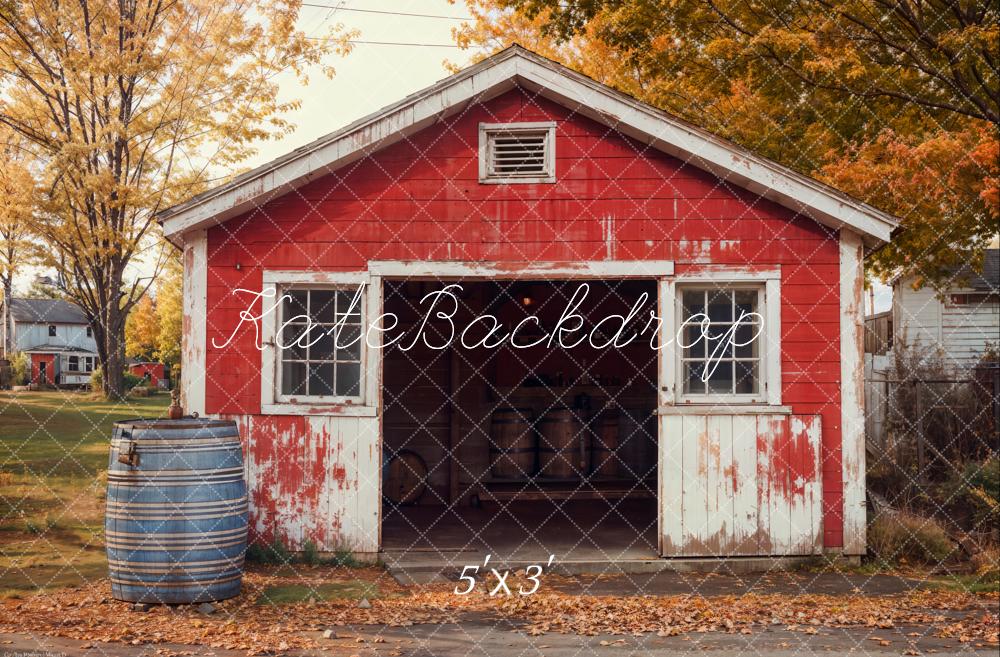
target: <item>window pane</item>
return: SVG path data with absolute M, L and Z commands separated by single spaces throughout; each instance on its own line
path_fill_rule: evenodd
M 360 396 L 361 384 L 360 360 L 361 356 L 361 298 L 358 299 L 357 308 L 350 310 L 351 303 L 358 291 L 357 287 L 350 289 L 298 289 L 286 291 L 282 309 L 284 324 L 276 341 L 282 350 L 282 394 L 317 397 L 342 396 Z M 293 317 L 298 319 L 293 324 L 287 321 Z
M 305 325 L 294 324 L 286 326 L 282 329 L 282 333 L 280 337 L 280 341 L 277 345 L 281 351 L 283 360 L 305 360 L 307 352 L 305 345 L 308 344 L 309 337 L 304 335 Z
M 736 362 L 736 394 L 756 394 L 758 391 L 758 363 L 755 361 L 747 362 Z
M 685 393 L 701 394 L 705 394 L 705 385 L 701 378 L 704 368 L 704 364 L 699 362 L 686 362 L 684 365 L 684 385 Z
M 360 396 L 360 364 L 356 363 L 337 363 L 337 369 L 336 394 L 343 396 Z
M 738 358 L 755 358 L 759 357 L 760 331 L 762 327 L 758 324 L 742 324 L 737 327 L 734 338 L 735 356 Z
M 735 292 L 736 315 L 735 319 L 739 319 L 740 315 L 755 313 L 757 312 L 757 302 L 758 294 L 756 290 L 739 290 Z
M 334 354 L 334 337 L 329 331 L 330 327 L 319 327 L 315 332 L 313 338 L 316 341 L 311 345 L 310 360 L 333 360 Z
M 306 366 L 304 363 L 286 362 L 282 364 L 282 394 L 287 395 L 306 394 Z
M 721 362 L 715 365 L 715 370 L 710 374 L 708 382 L 708 394 L 731 394 L 733 390 L 733 364 L 730 360 L 726 362 Z
M 310 315 L 314 322 L 321 323 L 333 323 L 336 321 L 335 300 L 335 292 L 327 290 L 313 290 L 311 293 L 311 302 Z
M 307 304 L 308 292 L 303 290 L 292 290 L 287 292 L 286 291 L 283 308 L 283 320 L 287 321 L 295 317 L 302 316 L 303 321 L 307 313 Z
M 329 363 L 310 363 L 309 370 L 309 383 L 308 394 L 311 396 L 328 396 L 333 395 L 333 365 Z
M 695 325 L 686 325 L 683 336 L 683 344 L 685 347 L 683 353 L 683 358 L 704 358 L 706 351 L 706 342 L 703 333 L 703 328 L 700 323 Z
M 343 321 L 348 324 L 360 324 L 361 298 L 356 302 L 352 308 L 351 304 L 357 292 L 356 288 L 351 290 L 337 292 L 337 319 Z
M 704 314 L 704 291 L 686 291 L 683 295 L 683 321 L 695 315 Z
M 359 326 L 345 326 L 341 328 L 337 341 L 338 349 L 337 359 L 343 361 L 356 361 L 360 360 L 361 346 L 361 330 Z
M 729 322 L 733 321 L 732 314 L 732 294 L 727 290 L 713 290 L 708 293 L 708 301 L 707 314 L 712 322 Z

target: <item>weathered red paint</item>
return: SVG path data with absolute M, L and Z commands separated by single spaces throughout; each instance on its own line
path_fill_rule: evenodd
M 303 418 L 260 416 L 260 356 L 252 330 L 241 331 L 226 349 L 213 348 L 212 339 L 225 342 L 246 306 L 246 298 L 231 294 L 235 288 L 261 290 L 263 269 L 345 271 L 364 269 L 368 260 L 439 260 L 508 262 L 555 261 L 659 259 L 674 261 L 678 275 L 704 263 L 782 267 L 782 400 L 800 415 L 821 415 L 825 546 L 842 546 L 842 504 L 839 321 L 839 233 L 628 138 L 556 104 L 516 89 L 444 120 L 408 139 L 379 151 L 208 231 L 208 322 L 206 412 L 255 417 L 251 441 L 254 458 L 266 460 L 281 432 L 306 432 Z M 477 180 L 478 122 L 537 121 L 557 121 L 556 184 L 482 185 Z M 266 519 L 281 511 L 308 508 L 314 477 L 340 476 L 334 464 L 313 462 L 313 454 L 278 459 L 253 492 L 254 509 Z M 776 454 L 774 462 L 783 474 L 805 474 L 796 454 Z M 337 526 L 322 528 L 335 536 Z

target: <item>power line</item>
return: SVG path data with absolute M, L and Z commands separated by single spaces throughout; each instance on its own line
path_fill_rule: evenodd
M 406 42 L 391 42 L 379 41 L 357 40 L 350 40 L 350 44 L 377 45 L 400 46 L 433 47 L 452 48 L 461 48 L 461 46 L 454 44 L 445 44 Z
M 461 48 L 458 44 L 435 43 L 401 42 L 375 41 L 363 40 L 347 40 L 348 43 L 356 45 L 374 45 L 397 46 L 431 47 L 450 48 Z M 306 37 L 311 40 L 327 40 L 326 38 L 320 37 Z M 333 41 L 337 41 L 334 37 Z
M 470 21 L 475 19 L 469 17 L 458 17 L 452 16 L 417 13 L 401 12 L 382 10 L 364 9 L 313 3 L 302 2 L 302 6 L 306 7 L 330 9 L 332 10 L 376 14 L 402 16 L 443 19 L 463 21 Z

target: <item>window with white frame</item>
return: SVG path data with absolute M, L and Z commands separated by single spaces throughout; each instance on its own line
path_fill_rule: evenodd
M 277 349 L 276 400 L 283 401 L 304 399 L 321 401 L 360 400 L 364 389 L 362 378 L 363 349 L 362 320 L 364 313 L 364 297 L 357 286 L 334 288 L 301 287 L 295 286 L 281 290 L 280 318 L 275 343 Z
M 479 137 L 479 178 L 481 183 L 550 183 L 555 181 L 555 122 L 532 122 L 527 123 L 493 124 L 480 124 Z
M 682 400 L 691 401 L 730 400 L 740 402 L 764 401 L 766 393 L 767 360 L 765 356 L 767 336 L 765 322 L 765 289 L 763 285 L 744 284 L 739 285 L 683 286 L 678 288 L 677 323 L 677 393 Z
M 79 362 L 79 356 L 68 356 L 68 363 L 67 367 L 68 371 L 76 372 L 80 371 Z

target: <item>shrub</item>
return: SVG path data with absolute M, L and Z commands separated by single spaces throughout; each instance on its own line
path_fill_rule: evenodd
M 246 554 L 246 561 L 253 563 L 280 565 L 286 565 L 293 562 L 293 556 L 281 540 L 276 539 L 270 544 L 262 544 L 258 542 L 251 543 L 248 547 Z
M 967 497 L 979 525 L 988 528 L 996 527 L 1000 522 L 1000 456 L 994 456 L 981 463 L 975 463 L 967 465 L 963 473 L 963 478 L 966 483 L 968 492 Z
M 315 542 L 308 540 L 303 543 L 301 552 L 292 553 L 282 541 L 276 539 L 269 544 L 254 542 L 249 545 L 246 554 L 246 562 L 253 563 L 275 565 L 285 565 L 294 564 L 340 566 L 352 568 L 362 565 L 349 549 L 337 549 L 332 556 L 324 557 L 319 550 Z
M 978 552 L 972 557 L 972 566 L 976 569 L 976 573 L 993 582 L 1000 582 L 1000 547 L 992 546 Z
M 355 558 L 354 554 L 350 549 L 341 548 L 336 550 L 333 557 L 327 562 L 332 565 L 341 566 L 349 568 L 353 568 L 360 567 L 362 564 Z
M 906 512 L 882 513 L 870 523 L 868 529 L 868 544 L 870 555 L 883 565 L 889 566 L 905 563 L 935 566 L 946 560 L 955 553 L 955 548 L 941 524 L 933 518 L 925 518 Z
M 90 385 L 92 392 L 99 393 L 103 393 L 103 373 L 101 367 L 99 366 L 95 366 L 91 374 Z
M 317 545 L 311 540 L 308 540 L 303 544 L 301 553 L 298 556 L 298 560 L 307 565 L 317 565 L 321 563 L 322 559 L 321 559 Z
M 141 385 L 145 382 L 144 378 L 135 375 L 129 372 L 123 372 L 123 390 L 126 392 L 136 387 Z
M 27 354 L 21 352 L 14 354 L 10 361 L 11 365 L 12 381 L 12 385 L 28 385 L 30 378 L 30 362 Z
M 103 373 L 100 366 L 96 366 L 91 374 L 90 384 L 92 392 L 99 393 L 103 392 Z M 127 393 L 133 388 L 144 383 L 144 379 L 129 372 L 123 372 L 123 392 Z

